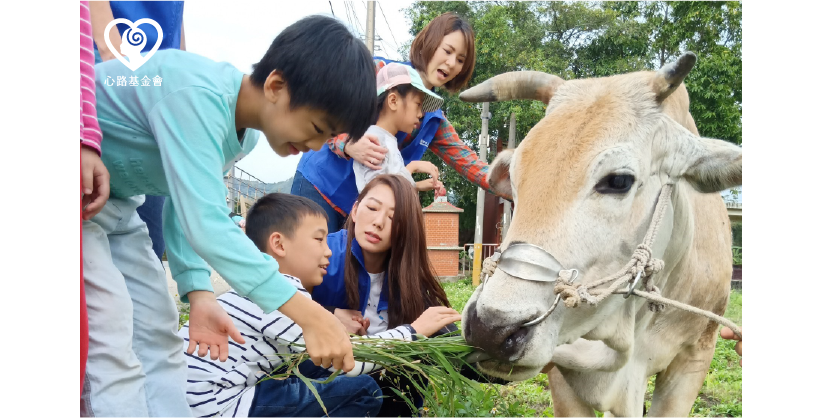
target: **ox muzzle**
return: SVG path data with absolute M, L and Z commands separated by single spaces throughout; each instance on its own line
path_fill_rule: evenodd
M 508 322 L 501 319 L 505 317 L 518 317 L 518 315 L 509 315 L 489 306 L 480 306 L 474 298 L 471 307 L 464 312 L 464 335 L 468 343 L 483 350 L 494 359 L 510 362 L 517 361 L 523 354 L 523 349 L 531 334 L 531 327 L 543 321 L 556 309 L 561 297 L 557 296 L 550 308 L 544 312 L 535 312 L 525 320 Z M 554 282 L 560 277 L 570 277 L 569 283 L 576 280 L 579 272 L 575 269 L 564 269 L 557 259 L 541 247 L 532 244 L 519 242 L 511 244 L 504 250 L 495 254 L 484 262 L 484 278 L 478 293 L 484 290 L 493 274 L 498 271 L 511 278 L 537 282 Z

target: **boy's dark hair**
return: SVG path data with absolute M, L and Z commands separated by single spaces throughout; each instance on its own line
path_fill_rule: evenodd
M 414 93 L 423 93 L 418 89 L 410 84 L 402 84 L 392 87 L 384 92 L 377 97 L 376 117 L 377 120 L 381 114 L 387 100 L 388 95 L 393 92 L 395 92 L 404 99 L 408 95 Z
M 282 193 L 270 193 L 260 198 L 249 210 L 246 219 L 245 234 L 253 241 L 260 251 L 265 252 L 268 246 L 268 238 L 272 233 L 277 232 L 283 234 L 289 238 L 293 237 L 301 221 L 307 216 L 320 216 L 327 220 L 327 214 L 322 207 L 308 198 Z
M 360 138 L 374 121 L 376 94 L 375 74 L 372 56 L 362 41 L 352 35 L 342 23 L 330 17 L 314 15 L 302 19 L 284 29 L 275 39 L 261 60 L 253 66 L 250 82 L 261 88 L 272 70 L 280 72 L 286 81 L 290 95 L 290 108 L 304 106 L 323 111 L 337 123 L 337 128 L 341 128 L 352 138 Z

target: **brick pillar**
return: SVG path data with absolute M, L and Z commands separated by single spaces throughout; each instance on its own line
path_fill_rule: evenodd
M 463 247 L 458 247 L 459 215 L 463 210 L 454 206 L 447 202 L 445 197 L 438 197 L 432 204 L 423 209 L 429 258 L 431 265 L 440 281 L 457 279 L 459 275 L 459 254 Z

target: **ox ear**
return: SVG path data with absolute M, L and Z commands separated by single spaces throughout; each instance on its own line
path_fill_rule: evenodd
M 741 147 L 723 140 L 700 137 L 690 132 L 681 126 L 676 124 L 678 128 L 678 153 L 671 158 L 683 164 L 679 167 L 678 176 L 690 183 L 698 191 L 704 193 L 710 193 L 722 191 L 742 184 L 742 151 Z
M 487 178 L 490 188 L 502 195 L 507 196 L 513 196 L 510 175 L 510 165 L 515 149 L 507 149 L 499 153 L 490 165 Z

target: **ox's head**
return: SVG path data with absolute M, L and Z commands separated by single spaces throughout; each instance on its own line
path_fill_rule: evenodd
M 725 141 L 699 137 L 688 109 L 688 96 L 681 84 L 695 62 L 695 56 L 689 53 L 657 72 L 638 72 L 604 78 L 565 81 L 553 75 L 536 72 L 507 73 L 493 78 L 460 95 L 463 100 L 473 102 L 536 98 L 548 104 L 545 117 L 534 126 L 518 148 L 501 152 L 490 166 L 489 185 L 500 193 L 513 196 L 516 209 L 503 246 L 516 242 L 535 244 L 553 255 L 564 269 L 578 269 L 580 283 L 589 283 L 613 274 L 626 264 L 647 231 L 662 185 L 670 183 L 702 193 L 713 193 L 742 183 L 742 149 Z M 541 323 L 526 328 L 521 325 L 545 313 L 555 299 L 552 282 L 533 281 L 511 276 L 502 270 L 500 261 L 494 275 L 472 295 L 463 312 L 463 331 L 468 342 L 487 351 L 496 361 L 480 363 L 487 373 L 515 380 L 530 378 L 550 362 L 553 348 L 587 335 L 626 303 L 622 297 L 610 297 L 597 306 L 566 307 L 563 303 Z M 659 238 L 654 257 L 661 257 L 670 241 L 670 235 Z

